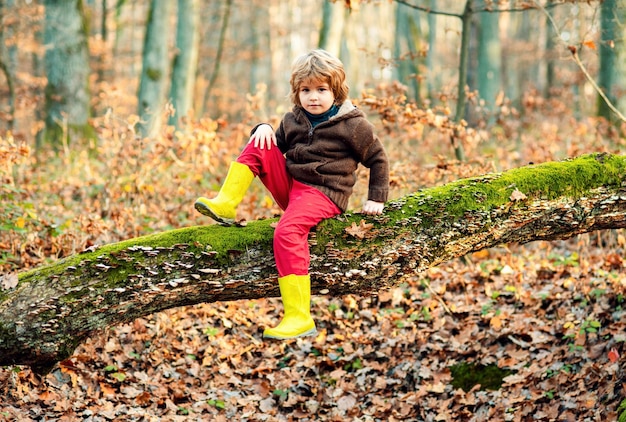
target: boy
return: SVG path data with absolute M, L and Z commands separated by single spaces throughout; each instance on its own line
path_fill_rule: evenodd
M 370 215 L 381 214 L 388 196 L 389 174 L 387 157 L 383 147 L 363 113 L 350 102 L 343 64 L 336 58 L 323 50 L 314 50 L 294 61 L 290 81 L 293 109 L 285 115 L 276 131 L 268 124 L 259 124 L 251 132 L 250 140 L 236 161 L 232 163 L 223 185 L 215 199 L 197 198 L 195 209 L 223 224 L 230 224 L 235 221 L 237 207 L 254 177 L 258 176 L 284 212 L 275 230 L 273 242 L 279 285 L 284 308 L 284 317 L 277 327 L 265 329 L 263 336 L 267 338 L 284 339 L 313 335 L 317 332 L 310 311 L 310 255 L 308 243 L 308 232 L 322 220 L 333 217 L 345 211 L 356 180 L 355 172 L 359 163 L 370 169 L 368 198 L 363 207 L 363 213 Z

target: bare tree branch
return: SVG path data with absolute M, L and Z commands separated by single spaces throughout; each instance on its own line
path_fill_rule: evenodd
M 549 20 L 554 30 L 562 44 L 565 45 L 570 52 L 574 61 L 580 69 L 589 83 L 591 84 L 594 89 L 602 98 L 611 111 L 615 113 L 622 122 L 626 122 L 626 118 L 615 106 L 600 87 L 599 87 L 582 62 L 578 53 L 579 49 L 577 46 L 567 45 L 562 40 L 561 33 L 551 14 L 547 11 L 545 7 L 541 6 L 537 1 L 533 0 L 533 2 L 546 16 Z
M 503 13 L 526 12 L 531 10 L 539 8 L 525 1 L 519 1 L 522 5 L 519 7 L 498 7 L 498 2 L 493 0 L 493 6 L 478 8 L 472 8 L 472 13 Z M 431 7 L 421 6 L 405 0 L 395 0 L 397 3 L 402 4 L 408 7 L 428 13 L 437 15 L 461 18 L 463 17 L 463 13 L 453 13 L 435 9 Z M 570 3 L 574 3 L 577 1 L 571 1 L 550 2 L 542 7 L 545 9 L 552 9 Z M 582 3 L 590 3 L 587 1 L 579 0 Z

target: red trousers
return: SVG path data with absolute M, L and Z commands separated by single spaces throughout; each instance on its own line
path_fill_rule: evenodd
M 249 167 L 253 174 L 258 177 L 271 194 L 284 213 L 281 217 L 275 230 L 273 241 L 274 254 L 279 277 L 290 275 L 305 275 L 309 273 L 310 255 L 308 240 L 308 236 L 311 229 L 323 220 L 340 214 L 341 210 L 325 195 L 315 188 L 296 181 L 288 172 L 285 159 L 278 147 L 274 146 L 270 149 L 260 149 L 249 142 L 236 161 Z

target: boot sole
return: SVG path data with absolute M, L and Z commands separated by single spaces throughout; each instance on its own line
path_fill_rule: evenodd
M 235 219 L 224 218 L 216 214 L 208 207 L 204 204 L 200 202 L 196 201 L 194 205 L 195 209 L 202 214 L 211 218 L 216 221 L 222 225 L 226 226 L 230 226 L 235 223 Z
M 313 336 L 317 334 L 318 332 L 315 327 L 312 329 L 307 331 L 303 333 L 293 336 L 286 337 L 267 335 L 264 332 L 263 337 L 264 338 L 270 339 L 285 340 L 292 339 L 302 337 Z

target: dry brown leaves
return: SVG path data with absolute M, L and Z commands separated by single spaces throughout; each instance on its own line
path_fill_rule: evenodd
M 351 226 L 345 229 L 346 233 L 361 240 L 367 237 L 371 230 L 374 226 L 370 223 L 368 223 L 364 220 L 360 220 L 358 226 L 354 221 Z
M 26 368 L 0 368 L 0 417 L 9 420 L 92 420 L 217 420 L 281 421 L 285 420 L 364 421 L 385 420 L 438 421 L 615 420 L 618 404 L 625 395 L 625 244 L 623 232 L 604 232 L 566 241 L 487 250 L 440 266 L 375 296 L 314 297 L 312 309 L 320 332 L 316 337 L 284 342 L 262 341 L 262 329 L 278 321 L 283 307 L 278 299 L 212 304 L 166 311 L 96 334 L 42 380 Z M 207 119 L 191 122 L 179 134 L 169 130 L 150 142 L 136 138 L 130 119 L 108 114 L 94 120 L 101 138 L 95 161 L 81 153 L 59 156 L 43 153 L 40 164 L 10 145 L 0 162 L 11 171 L 2 174 L 3 209 L 0 214 L 18 230 L 0 232 L 3 267 L 14 272 L 100 244 L 177 227 L 208 223 L 193 211 L 195 196 L 212 194 L 219 187 L 227 165 L 245 142 L 249 125 L 231 125 Z M 532 91 L 524 95 L 522 114 L 503 102 L 497 130 L 474 129 L 465 131 L 466 164 L 452 160 L 449 133 L 452 129 L 445 106 L 429 111 L 407 106 L 400 89 L 393 88 L 362 100 L 380 119 L 376 124 L 391 161 L 392 199 L 421 188 L 479 174 L 595 151 L 619 152 L 625 141 L 603 122 L 579 121 L 568 115 L 568 98 L 546 100 Z M 450 366 L 463 361 L 497 365 L 512 370 L 499 390 L 454 389 Z M 253 186 L 240 208 L 240 217 L 249 220 L 276 215 L 278 208 L 259 185 Z M 367 188 L 367 172 L 361 170 L 350 208 L 359 209 Z M 372 229 L 365 220 L 349 228 L 349 235 L 366 238 Z M 111 104 L 124 96 L 124 90 L 110 85 L 102 94 Z M 4 276 L 3 285 L 14 284 L 14 276 Z M 521 192 L 510 199 L 524 200 Z
M 594 420 L 614 417 L 626 383 L 624 353 L 626 319 L 623 307 L 626 282 L 623 265 L 597 247 L 588 248 L 585 257 L 568 255 L 573 243 L 543 244 L 480 252 L 469 258 L 469 263 L 452 262 L 433 269 L 421 278 L 408 280 L 399 286 L 371 297 L 347 296 L 340 298 L 314 297 L 312 309 L 320 332 L 315 337 L 283 342 L 261 340 L 262 327 L 276 323 L 283 307 L 276 299 L 195 306 L 168 311 L 118 327 L 92 338 L 42 381 L 26 369 L 8 368 L 0 371 L 5 402 L 0 407 L 0 415 L 35 420 L 42 418 L 109 420 L 157 417 L 163 420 L 205 419 L 280 420 L 468 420 Z M 502 388 L 496 391 L 473 389 L 467 392 L 452 387 L 451 365 L 464 361 L 496 365 L 515 371 L 504 379 Z M 596 241 L 611 242 L 609 235 Z

